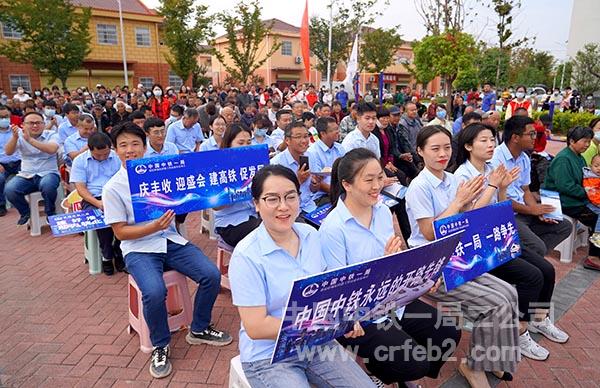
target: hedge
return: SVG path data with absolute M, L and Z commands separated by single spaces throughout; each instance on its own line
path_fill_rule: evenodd
M 552 132 L 555 134 L 566 135 L 568 130 L 576 126 L 588 126 L 592 120 L 598 116 L 588 112 L 580 112 L 576 113 L 568 112 L 559 112 L 554 112 L 553 121 L 553 127 Z M 546 111 L 533 111 L 533 119 L 537 120 L 541 115 L 549 113 Z M 505 112 L 501 112 L 501 125 L 503 128 L 504 122 L 504 118 Z

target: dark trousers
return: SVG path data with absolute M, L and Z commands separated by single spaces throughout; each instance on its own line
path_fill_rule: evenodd
M 417 299 L 406 306 L 403 318 L 398 322 L 395 317 L 393 324 L 373 323 L 364 327 L 365 335 L 354 339 L 342 337 L 336 339 L 344 346 L 358 346 L 358 355 L 366 360 L 367 369 L 386 384 L 399 383 L 401 387 L 403 382 L 417 380 L 424 377 L 436 378 L 445 361 L 451 356 L 460 341 L 461 333 L 454 325 L 437 325 L 443 322 L 437 310 L 429 305 Z M 440 349 L 439 355 L 432 349 Z
M 118 257 L 122 257 L 120 246 L 120 241 L 114 237 L 114 233 L 111 227 L 106 228 L 98 229 L 96 231 L 102 253 L 103 259 L 107 261 L 110 261 Z M 82 209 L 85 210 L 89 209 L 94 210 L 98 208 L 84 200 L 82 202 Z M 95 197 L 96 199 L 101 200 L 101 197 Z
M 590 228 L 591 231 L 593 231 L 595 227 L 596 223 L 598 219 L 598 215 L 585 206 L 580 207 L 575 207 L 563 208 L 563 213 L 579 221 Z M 600 257 L 600 248 L 596 247 L 595 245 L 590 243 L 588 246 L 589 247 L 588 254 L 590 256 Z
M 519 320 L 525 322 L 530 322 L 530 313 L 535 309 L 535 303 L 540 301 L 540 296 L 544 283 L 544 276 L 541 269 L 537 266 L 522 258 L 518 257 L 490 271 L 491 274 L 510 284 L 515 286 L 517 291 L 519 308 Z M 548 262 L 544 259 L 543 267 Z M 530 303 L 534 304 L 530 308 Z
M 398 204 L 391 208 L 390 208 L 396 216 L 396 217 L 403 237 L 406 243 L 411 234 L 411 228 L 409 219 L 407 214 L 406 207 L 406 203 L 405 199 L 400 199 Z
M 539 269 L 543 276 L 543 283 L 538 302 L 549 304 L 552 298 L 555 280 L 555 270 L 551 263 L 546 260 L 544 256 L 547 252 L 552 250 L 570 234 L 572 226 L 570 222 L 566 220 L 561 221 L 557 224 L 552 224 L 544 222 L 535 216 L 516 214 L 516 220 L 522 251 L 521 258 Z
M 21 161 L 17 161 L 6 163 L 0 163 L 5 171 L 0 173 L 0 206 L 6 206 L 6 201 L 4 191 L 5 193 L 5 186 L 6 182 L 10 176 L 18 174 L 20 169 Z
M 219 227 L 215 229 L 216 233 L 229 245 L 233 247 L 251 232 L 259 226 L 262 221 L 260 218 L 255 217 L 251 217 L 246 221 L 234 226 L 235 225 L 230 225 L 226 227 Z

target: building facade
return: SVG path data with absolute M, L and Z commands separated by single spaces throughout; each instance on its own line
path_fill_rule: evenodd
M 573 0 L 573 5 L 570 23 L 569 38 L 567 44 L 567 54 L 569 58 L 574 58 L 577 52 L 583 48 L 586 43 L 600 43 L 600 1 L 594 0 Z
M 258 52 L 265 53 L 270 49 L 276 40 L 283 45 L 254 73 L 263 78 L 266 85 L 277 81 L 280 88 L 294 84 L 311 83 L 317 86 L 326 84 L 325 75 L 314 69 L 317 60 L 316 56 L 311 56 L 311 67 L 310 76 L 306 77 L 301 53 L 300 38 L 300 28 L 276 19 L 271 19 L 263 22 L 268 25 L 272 25 L 270 35 L 260 44 Z M 395 63 L 387 68 L 384 72 L 384 88 L 391 92 L 395 92 L 399 88 L 406 86 L 416 87 L 414 79 L 402 63 L 410 63 L 414 57 L 410 44 L 404 44 L 398 50 L 395 56 Z M 228 75 L 224 65 L 214 55 L 211 60 L 212 66 L 212 79 L 214 85 L 224 85 Z M 361 93 L 378 88 L 379 73 L 373 73 L 361 72 L 360 77 Z M 226 63 L 231 66 L 232 63 L 226 52 L 228 41 L 226 36 L 221 36 L 216 39 L 214 48 L 224 54 Z M 346 72 L 345 64 L 341 63 L 337 68 L 332 70 L 332 79 L 336 85 L 345 78 Z M 436 94 L 440 86 L 437 78 L 428 85 L 428 90 Z M 201 56 L 197 59 L 206 63 L 206 56 Z
M 140 83 L 150 88 L 154 82 L 165 86 L 170 85 L 178 87 L 182 83 L 181 79 L 172 73 L 164 55 L 168 50 L 161 40 L 161 26 L 162 18 L 138 0 L 121 0 L 126 58 L 129 82 L 129 87 Z M 93 89 L 97 83 L 111 88 L 117 85 L 125 85 L 118 6 L 117 1 L 72 0 L 76 6 L 92 8 L 92 14 L 89 25 L 91 51 L 82 64 L 82 68 L 72 73 L 67 82 L 67 88 L 72 89 L 83 86 Z M 43 71 L 38 73 L 31 65 L 10 62 L 6 57 L 0 57 L 0 89 L 15 91 L 18 86 L 22 86 L 29 91 L 49 86 L 49 75 Z M 19 32 L 2 25 L 0 40 L 21 38 Z M 53 83 L 60 86 L 60 80 Z

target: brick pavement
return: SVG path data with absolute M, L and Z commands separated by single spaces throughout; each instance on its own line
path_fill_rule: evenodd
M 227 290 L 220 292 L 213 314 L 213 320 L 219 328 L 227 330 L 234 336 L 235 343 L 223 348 L 187 345 L 182 332 L 174 334 L 172 342 L 174 373 L 166 379 L 153 381 L 148 372 L 149 354 L 140 353 L 138 335 L 127 333 L 127 280 L 125 274 L 90 276 L 83 261 L 83 242 L 80 236 L 53 238 L 46 226 L 41 237 L 30 237 L 26 230 L 16 228 L 17 212 L 11 208 L 8 215 L 0 220 L 0 386 L 39 387 L 60 387 L 125 386 L 220 387 L 227 386 L 230 359 L 237 354 L 239 318 Z M 592 387 L 600 384 L 600 369 L 596 367 L 600 361 L 600 310 L 600 282 L 594 280 L 579 300 L 559 321 L 572 337 L 566 345 L 558 345 L 542 339 L 542 344 L 551 350 L 551 358 L 545 362 L 531 362 L 526 360 L 521 363 L 511 386 L 518 387 Z M 192 241 L 214 260 L 217 244 L 198 232 L 199 217 L 193 213 L 186 224 Z M 454 380 L 457 362 L 449 362 L 443 368 L 439 380 L 424 379 L 421 383 L 426 387 L 434 387 Z M 575 268 L 585 255 L 581 248 L 571 264 L 558 263 L 556 252 L 551 258 L 560 280 Z M 464 334 L 456 356 L 463 357 L 468 343 L 468 332 Z M 196 287 L 190 282 L 190 291 Z

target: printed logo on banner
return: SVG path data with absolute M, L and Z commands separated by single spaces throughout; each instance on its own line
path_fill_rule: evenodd
M 520 256 L 521 251 L 519 238 L 513 211 L 511 201 L 506 201 L 434 221 L 434 230 L 436 237 L 442 237 L 448 234 L 464 230 L 465 232 L 461 240 L 457 245 L 455 251 L 443 272 L 445 286 L 447 291 L 451 290 L 480 275 L 486 273 L 504 263 Z
M 106 228 L 107 226 L 104 221 L 103 211 L 97 209 L 88 209 L 64 214 L 53 215 L 48 218 L 52 233 L 55 237 L 66 235 L 92 230 Z
M 168 155 L 127 161 L 128 176 L 135 220 L 139 222 L 158 218 L 171 208 L 178 214 L 215 207 L 229 205 L 236 202 L 251 200 L 250 185 L 254 174 L 265 165 L 269 164 L 268 149 L 266 145 L 253 146 L 175 155 Z
M 305 348 L 323 344 L 337 338 L 352 329 L 355 320 L 372 321 L 387 315 L 391 311 L 406 305 L 427 292 L 435 283 L 464 232 L 458 233 L 403 252 L 295 280 L 292 287 L 272 358 L 272 362 L 278 362 L 293 356 Z

